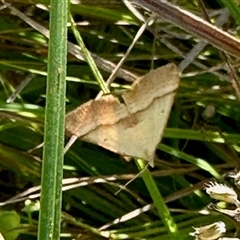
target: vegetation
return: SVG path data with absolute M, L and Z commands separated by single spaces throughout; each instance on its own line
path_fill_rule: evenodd
M 61 239 L 194 239 L 192 226 L 199 227 L 213 224 L 220 221 L 226 226 L 226 236 L 232 237 L 239 232 L 238 219 L 223 215 L 225 210 L 239 205 L 229 202 L 210 209 L 206 207 L 213 201 L 203 189 L 206 184 L 215 179 L 220 183 L 234 187 L 233 181 L 227 175 L 234 169 L 239 170 L 240 117 L 239 110 L 240 89 L 238 79 L 238 58 L 240 54 L 238 1 L 229 0 L 225 1 L 168 1 L 174 2 L 190 16 L 190 20 L 182 17 L 176 18 L 174 10 L 168 15 L 163 12 L 161 17 L 152 14 L 147 8 L 159 13 L 157 7 L 152 5 L 150 0 L 133 1 L 103 0 L 70 0 L 68 21 L 68 46 L 66 88 L 66 113 L 96 97 L 100 91 L 117 95 L 129 87 L 136 78 L 145 74 L 150 70 L 171 62 L 179 67 L 181 80 L 172 111 L 161 142 L 157 147 L 154 168 L 145 168 L 145 163 L 138 159 L 127 162 L 120 156 L 98 146 L 78 140 L 71 147 L 64 156 L 61 223 Z M 46 93 L 46 84 L 51 60 L 56 63 L 58 59 L 48 58 L 48 46 L 54 47 L 53 42 L 49 41 L 49 0 L 11 0 L 7 2 L 1 0 L 0 11 L 0 117 L 0 232 L 6 240 L 22 239 L 26 240 L 37 239 L 39 219 L 41 173 L 46 99 L 51 101 Z M 105 82 L 123 57 L 126 57 L 109 89 Z M 63 33 L 55 38 L 57 48 Z M 224 29 L 218 32 L 209 22 Z M 50 176 L 47 183 L 58 184 Z M 132 43 L 134 43 L 129 55 L 125 54 Z M 198 24 L 194 26 L 194 16 L 198 16 Z M 234 174 L 235 183 L 238 187 L 238 175 Z M 236 201 L 238 189 L 233 194 Z M 226 198 L 214 198 L 221 201 Z M 212 183 L 208 187 L 217 186 Z

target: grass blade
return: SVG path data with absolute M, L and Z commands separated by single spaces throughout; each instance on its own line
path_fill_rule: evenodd
M 93 59 L 90 53 L 87 48 L 86 48 L 83 40 L 79 32 L 76 28 L 76 25 L 71 15 L 69 13 L 69 17 L 71 24 L 71 28 L 76 39 L 83 53 L 84 57 L 88 63 L 99 85 L 104 94 L 110 93 L 109 89 L 104 80 Z
M 48 67 L 47 90 L 47 97 L 46 108 L 44 140 L 43 161 L 42 180 L 41 184 L 42 188 L 41 197 L 41 206 L 39 226 L 38 239 L 59 239 L 60 233 L 60 229 L 62 194 L 61 184 L 62 180 L 63 155 L 65 126 L 65 97 L 66 85 L 65 81 L 66 73 L 67 34 L 67 17 L 68 1 L 56 1 L 52 0 L 50 7 L 50 37 L 49 44 Z
M 200 158 L 196 158 L 188 154 L 176 149 L 171 147 L 164 144 L 160 144 L 158 145 L 158 149 L 159 149 L 170 154 L 174 156 L 185 160 L 191 163 L 208 172 L 217 179 L 221 181 L 223 181 L 223 179 L 221 175 L 206 161 Z
M 228 8 L 229 11 L 238 24 L 240 24 L 240 10 L 238 5 L 237 7 L 236 1 L 232 0 L 220 0 L 220 1 L 224 6 Z
M 179 237 L 177 227 L 174 221 L 171 216 L 167 206 L 166 206 L 159 190 L 158 189 L 156 184 L 153 178 L 150 173 L 146 167 L 146 165 L 145 161 L 141 159 L 137 159 L 136 162 L 138 169 L 143 172 L 141 174 L 147 188 L 153 200 L 154 204 L 157 209 L 160 216 L 165 226 L 168 231 L 170 239 L 179 239 Z

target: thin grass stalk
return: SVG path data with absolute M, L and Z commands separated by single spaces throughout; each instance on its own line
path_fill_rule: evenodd
M 103 78 L 94 61 L 91 55 L 91 54 L 86 47 L 79 31 L 77 30 L 76 25 L 76 24 L 70 13 L 69 14 L 69 19 L 71 23 L 71 28 L 76 39 L 80 47 L 85 59 L 88 63 L 100 87 L 104 94 L 106 94 L 110 93 L 110 92 L 106 83 Z
M 152 176 L 146 167 L 146 164 L 144 160 L 140 159 L 136 159 L 135 161 L 139 170 L 142 171 L 142 177 L 149 192 L 154 203 L 154 205 L 157 209 L 160 217 L 169 234 L 169 239 L 180 239 L 179 236 L 177 226 L 174 221 L 170 214 L 170 213 L 159 190 L 158 189 L 156 184 Z
M 47 88 L 46 99 L 46 109 L 44 135 L 43 164 L 42 168 L 41 195 L 41 206 L 39 224 L 38 239 L 42 240 L 59 239 L 60 235 L 61 207 L 62 199 L 62 179 L 63 157 L 65 125 L 65 100 L 66 84 L 65 80 L 66 76 L 66 65 L 67 61 L 66 57 L 67 53 L 67 25 L 68 1 L 59 1 L 51 0 L 50 5 L 50 34 L 49 43 L 48 66 Z
M 158 14 L 162 17 L 183 29 L 189 33 L 200 38 L 228 54 L 234 56 L 239 57 L 240 51 L 240 43 L 239 39 L 228 33 L 214 26 L 208 22 L 197 16 L 185 10 L 180 8 L 173 4 L 167 1 L 161 0 L 156 1 L 154 0 L 137 0 L 139 1 L 134 1 L 136 4 L 147 8 L 152 11 Z
M 197 140 L 205 142 L 227 143 L 230 144 L 239 144 L 240 142 L 240 135 L 238 134 L 230 133 L 230 134 L 225 132 L 220 134 L 220 133 L 216 131 L 204 130 L 205 131 L 188 129 L 172 128 L 166 128 L 164 132 L 164 137 L 167 138 L 183 139 L 188 140 Z

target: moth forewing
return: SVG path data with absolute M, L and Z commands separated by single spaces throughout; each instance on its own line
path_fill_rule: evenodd
M 81 139 L 98 145 L 116 153 L 126 156 L 142 158 L 149 161 L 153 167 L 153 160 L 157 144 L 161 141 L 164 130 L 167 124 L 172 106 L 179 83 L 178 68 L 174 64 L 170 64 L 151 71 L 139 79 L 133 84 L 131 89 L 123 93 L 124 104 L 120 102 L 117 98 L 111 95 L 107 95 L 97 100 L 91 100 L 66 115 L 66 129 L 68 134 L 76 135 Z

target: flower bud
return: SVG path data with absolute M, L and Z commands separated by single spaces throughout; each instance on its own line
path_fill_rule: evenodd
M 234 209 L 236 210 L 222 209 L 217 206 L 213 204 L 212 203 L 209 207 L 209 208 L 221 213 L 225 214 L 233 218 L 238 222 L 240 222 L 240 209 L 238 208 Z
M 211 182 L 208 183 L 210 184 L 206 184 L 206 189 L 205 187 L 206 192 L 210 195 L 211 198 L 222 201 L 229 203 L 238 203 L 237 195 L 235 191 L 231 188 L 225 185 Z
M 195 240 L 215 240 L 220 238 L 222 234 L 226 232 L 226 227 L 224 222 L 219 221 L 209 225 L 203 226 L 205 227 L 194 228 L 195 232 L 188 234 L 195 237 Z

